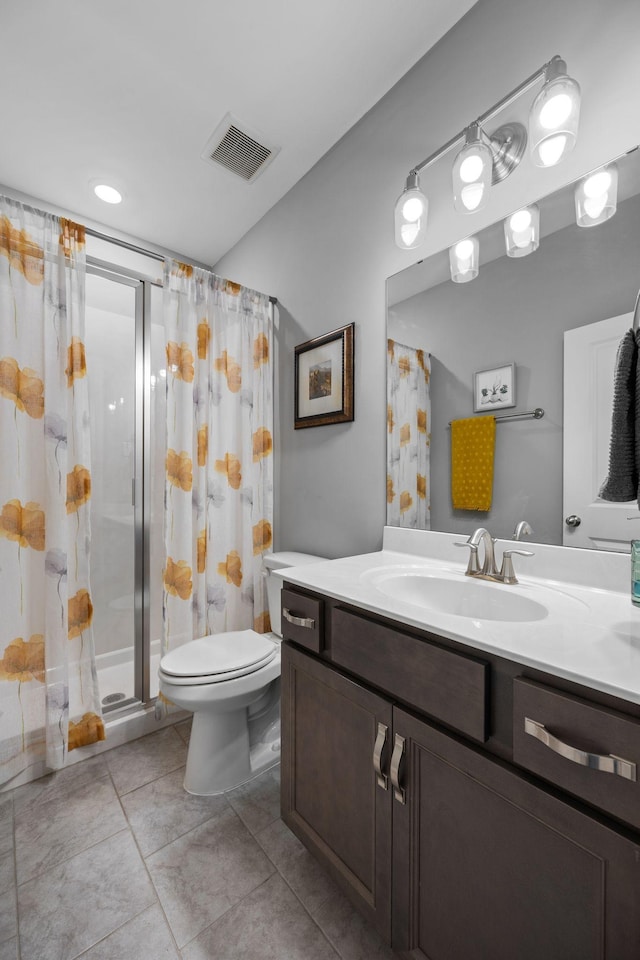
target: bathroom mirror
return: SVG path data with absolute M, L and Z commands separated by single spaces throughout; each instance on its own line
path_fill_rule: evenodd
M 520 258 L 506 257 L 503 220 L 479 232 L 480 267 L 478 277 L 467 283 L 451 282 L 448 248 L 387 279 L 387 339 L 417 358 L 418 367 L 430 367 L 426 434 L 418 437 L 420 443 L 428 442 L 427 498 L 430 492 L 430 515 L 387 517 L 390 524 L 428 526 L 433 530 L 467 534 L 480 525 L 488 527 L 494 537 L 512 537 L 516 523 L 525 518 L 533 529 L 532 541 L 563 544 L 563 332 L 632 312 L 640 284 L 640 150 L 636 149 L 615 160 L 619 172 L 617 212 L 610 220 L 588 228 L 577 227 L 573 184 L 543 198 L 530 198 L 540 209 L 540 245 L 536 251 Z M 515 405 L 505 410 L 489 410 L 498 417 L 544 409 L 542 419 L 511 419 L 497 424 L 492 503 L 488 512 L 453 510 L 451 498 L 451 419 L 474 417 L 474 374 L 515 364 Z M 402 419 L 387 409 L 388 438 L 392 422 Z M 388 376 L 388 391 L 397 389 L 397 377 Z M 399 443 L 395 442 L 388 452 L 397 459 Z M 387 502 L 393 492 L 387 473 Z

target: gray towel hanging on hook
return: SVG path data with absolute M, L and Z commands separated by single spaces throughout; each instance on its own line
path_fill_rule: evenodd
M 612 420 L 608 475 L 599 492 L 599 497 L 607 501 L 622 502 L 639 498 L 640 437 L 640 382 L 639 353 L 640 331 L 631 328 L 624 335 L 618 347 L 615 368 Z

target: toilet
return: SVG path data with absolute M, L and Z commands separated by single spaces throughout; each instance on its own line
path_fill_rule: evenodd
M 194 713 L 184 783 L 186 792 L 202 796 L 220 794 L 248 781 L 280 761 L 280 722 L 281 620 L 280 599 L 282 580 L 272 575 L 274 570 L 322 561 L 321 557 L 294 552 L 265 554 L 263 561 L 272 633 L 259 634 L 251 629 L 227 632 L 192 640 L 162 657 L 159 668 L 160 692 L 177 706 Z

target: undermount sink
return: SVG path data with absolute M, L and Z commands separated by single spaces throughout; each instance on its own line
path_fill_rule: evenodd
M 542 620 L 548 616 L 549 610 L 545 605 L 514 590 L 512 586 L 465 578 L 447 578 L 419 572 L 399 574 L 389 573 L 382 575 L 371 579 L 380 591 L 393 599 L 413 603 L 439 613 L 476 620 L 527 622 Z

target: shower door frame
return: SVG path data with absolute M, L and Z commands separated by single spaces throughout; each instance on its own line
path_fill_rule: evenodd
M 150 619 L 151 449 L 151 286 L 162 287 L 162 283 L 137 271 L 87 256 L 87 273 L 134 288 L 135 292 L 135 351 L 134 476 L 132 480 L 132 504 L 134 511 L 134 642 L 133 646 L 134 696 L 111 706 L 103 706 L 103 712 L 107 714 L 134 709 L 151 704 L 158 698 L 150 696 L 151 626 Z

